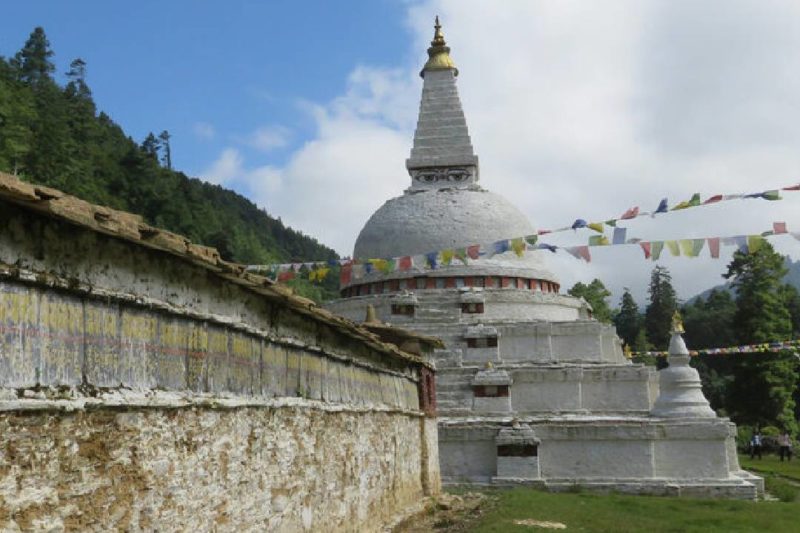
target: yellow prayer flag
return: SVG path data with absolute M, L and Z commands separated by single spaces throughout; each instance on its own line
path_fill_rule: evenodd
M 595 223 L 591 223 L 587 224 L 587 227 L 599 233 L 604 233 L 604 226 L 602 222 L 593 222 Z
M 511 241 L 511 245 L 512 249 L 518 257 L 522 257 L 526 248 L 526 244 L 524 238 L 520 237 L 521 238 L 516 238 Z
M 680 256 L 680 250 L 678 242 L 674 240 L 667 240 L 669 241 L 665 241 L 665 244 L 672 256 Z

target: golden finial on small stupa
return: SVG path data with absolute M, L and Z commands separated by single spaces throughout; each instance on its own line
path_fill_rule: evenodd
M 624 356 L 628 359 L 632 359 L 632 351 L 629 345 L 625 344 L 623 348 L 623 352 Z
M 494 369 L 494 366 L 492 362 L 490 361 L 486 361 L 485 365 L 485 369 L 487 370 L 491 370 Z
M 685 331 L 682 320 L 681 316 L 678 310 L 675 310 L 672 319 L 672 333 L 684 333 Z
M 428 70 L 441 70 L 450 69 L 454 70 L 454 74 L 458 76 L 458 70 L 455 66 L 449 54 L 450 49 L 446 44 L 441 28 L 438 15 L 435 17 L 435 29 L 434 36 L 428 51 L 429 58 L 419 75 L 424 76 L 424 72 Z

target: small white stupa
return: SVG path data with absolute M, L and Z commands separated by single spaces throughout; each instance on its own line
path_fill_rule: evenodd
M 672 336 L 669 344 L 668 368 L 659 371 L 659 384 L 660 392 L 651 412 L 652 416 L 668 418 L 676 417 L 685 418 L 691 418 L 716 417 L 702 391 L 702 384 L 697 370 L 689 365 L 690 355 L 682 336 L 684 330 L 680 316 L 676 310 L 673 320 Z

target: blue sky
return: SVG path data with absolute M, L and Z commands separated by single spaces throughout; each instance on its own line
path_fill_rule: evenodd
M 66 2 L 52 1 L 5 2 L 0 20 L 0 55 L 11 56 L 22 46 L 34 26 L 43 26 L 52 45 L 59 74 L 63 74 L 72 58 L 81 57 L 88 63 L 88 81 L 100 110 L 104 110 L 138 141 L 150 131 L 157 133 L 165 129 L 172 133 L 174 167 L 196 174 L 209 165 L 217 155 L 212 147 L 227 140 L 246 136 L 265 123 L 287 128 L 287 144 L 270 151 L 269 159 L 281 164 L 289 151 L 313 134 L 314 125 L 297 105 L 301 101 L 328 101 L 343 91 L 347 76 L 355 64 L 400 63 L 407 38 L 403 2 L 387 0 L 361 0 L 344 3 L 327 1 L 247 1 L 217 2 L 190 0 L 111 2 L 104 0 Z M 202 125 L 213 127 L 214 139 L 203 138 Z
M 400 194 L 410 183 L 404 164 L 410 148 L 421 89 L 419 71 L 425 59 L 434 15 L 439 13 L 459 74 L 458 85 L 473 143 L 480 158 L 481 186 L 508 197 L 540 228 L 568 226 L 574 219 L 607 220 L 635 205 L 649 211 L 665 196 L 674 204 L 698 191 L 702 195 L 757 192 L 800 182 L 800 3 L 795 0 L 699 0 L 691 3 L 662 0 L 507 0 L 500 2 L 474 0 L 251 1 L 5 2 L 0 20 L 0 55 L 13 55 L 37 24 L 46 28 L 61 73 L 73 57 L 81 57 L 88 62 L 88 81 L 98 105 L 137 140 L 167 128 L 171 133 L 175 168 L 243 193 L 276 217 L 347 255 L 368 217 L 387 199 Z M 792 231 L 800 230 L 800 194 L 787 192 L 784 202 L 731 202 L 630 223 L 628 237 L 668 239 L 759 233 L 784 220 Z M 643 301 L 652 265 L 636 246 L 595 250 L 591 265 L 561 253 L 543 259 L 567 287 L 599 276 L 618 296 L 626 286 Z M 723 250 L 722 259 L 663 258 L 683 298 L 719 283 L 732 250 Z M 789 236 L 774 238 L 777 249 L 798 259 L 800 244 Z M 553 245 L 585 244 L 586 233 L 553 235 Z

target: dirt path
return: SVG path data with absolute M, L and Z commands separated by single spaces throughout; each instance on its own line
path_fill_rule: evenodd
M 459 495 L 444 493 L 440 496 L 421 513 L 401 523 L 394 529 L 392 533 L 427 533 L 433 531 L 444 533 L 458 533 L 470 531 L 471 528 L 483 514 L 494 502 L 493 498 L 485 494 L 473 492 L 467 492 Z

